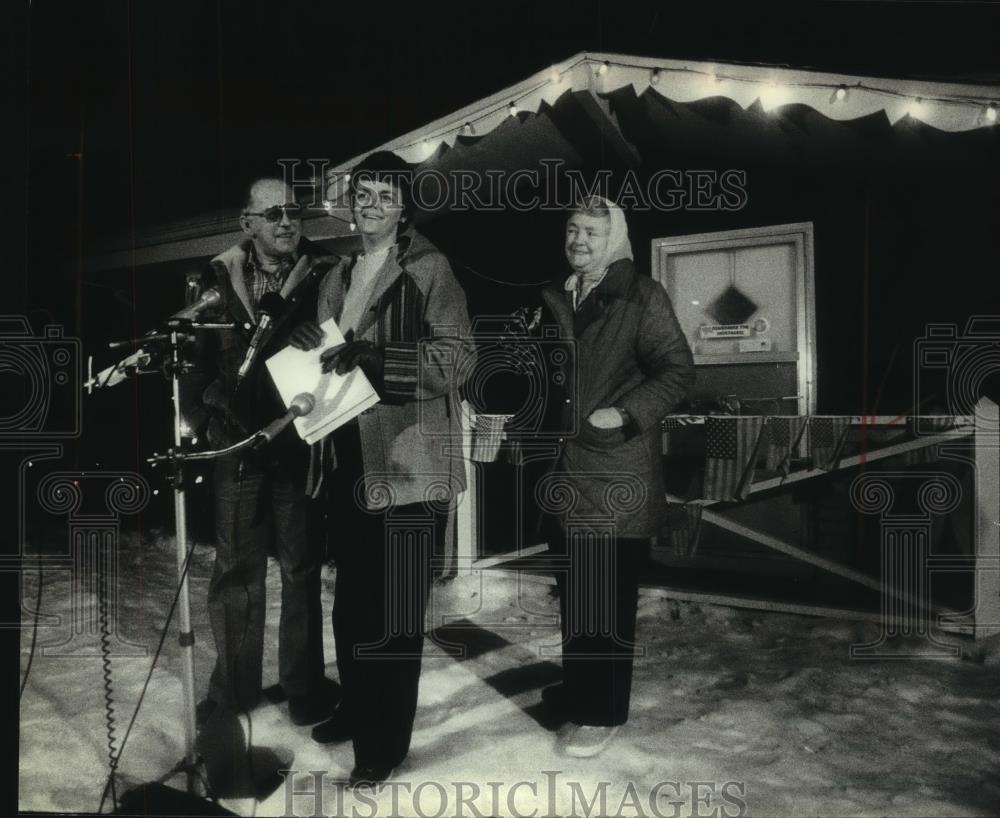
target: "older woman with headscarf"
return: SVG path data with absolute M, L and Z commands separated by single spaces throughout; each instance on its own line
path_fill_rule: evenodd
M 550 513 L 552 550 L 563 558 L 557 576 L 560 594 L 563 664 L 563 682 L 543 690 L 544 703 L 575 726 L 561 738 L 562 751 L 575 758 L 600 754 L 628 718 L 632 671 L 639 573 L 648 556 L 649 539 L 658 531 L 666 511 L 659 421 L 681 401 L 694 380 L 693 358 L 663 286 L 635 271 L 624 213 L 614 204 L 595 196 L 569 215 L 564 250 L 571 270 L 562 291 L 548 288 L 542 292 L 565 337 L 572 338 L 575 361 L 568 369 L 565 429 L 575 428 L 577 432 L 562 439 L 557 467 L 539 486 L 537 494 L 542 507 Z

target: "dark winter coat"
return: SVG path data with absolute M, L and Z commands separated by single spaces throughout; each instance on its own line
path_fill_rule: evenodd
M 570 347 L 575 360 L 567 369 L 568 386 L 563 429 L 572 429 L 574 416 L 577 432 L 566 434 L 552 478 L 561 480 L 572 489 L 572 507 L 557 515 L 565 528 L 567 517 L 614 520 L 618 537 L 641 538 L 653 536 L 661 526 L 666 508 L 662 464 L 660 420 L 682 400 L 695 379 L 692 355 L 663 286 L 649 278 L 637 274 L 631 260 L 625 259 L 612 264 L 602 282 L 586 298 L 578 312 L 574 313 L 569 292 L 546 287 L 542 295 L 559 323 L 562 336 L 574 339 Z M 599 429 L 586 420 L 594 410 L 604 408 L 626 409 L 630 419 L 624 428 Z
M 203 429 L 214 447 L 230 445 L 284 414 L 285 407 L 265 365 L 266 359 L 287 345 L 290 331 L 301 322 L 315 317 L 319 281 L 338 259 L 304 237 L 298 245 L 299 259 L 290 272 L 280 293 L 285 299 L 285 311 L 276 319 L 245 380 L 237 386 L 237 373 L 244 360 L 257 321 L 243 270 L 250 250 L 249 238 L 213 258 L 203 276 L 202 287 L 216 287 L 221 291 L 224 308 L 216 314 L 220 320 L 237 322 L 237 329 L 200 332 L 197 347 L 198 371 L 182 383 L 185 413 L 194 429 Z M 275 455 L 292 448 L 302 457 L 308 451 L 291 426 L 267 448 L 267 454 Z

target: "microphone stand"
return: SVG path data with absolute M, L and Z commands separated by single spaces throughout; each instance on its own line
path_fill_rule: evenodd
M 162 370 L 171 377 L 173 413 L 173 447 L 164 455 L 155 453 L 146 460 L 153 468 L 164 462 L 172 467 L 166 479 L 173 486 L 176 529 L 176 560 L 179 583 L 177 605 L 179 616 L 179 644 L 181 648 L 182 674 L 184 758 L 167 776 L 183 771 L 186 776 L 188 794 L 204 798 L 207 778 L 196 749 L 197 729 L 194 671 L 194 649 L 195 639 L 191 623 L 190 595 L 187 570 L 191 549 L 188 541 L 184 465 L 188 461 L 216 459 L 268 441 L 295 418 L 311 411 L 313 407 L 310 395 L 308 404 L 291 407 L 285 416 L 237 443 L 218 450 L 199 452 L 184 452 L 181 409 L 180 376 L 185 369 L 181 357 L 181 344 L 190 330 L 211 329 L 233 330 L 238 326 L 233 323 L 195 323 L 189 319 L 171 319 L 164 325 L 167 332 L 155 332 L 141 338 L 111 344 L 112 348 L 155 341 L 169 341 L 169 355 Z
M 185 748 L 184 769 L 187 778 L 188 792 L 194 795 L 204 796 L 204 780 L 197 774 L 199 761 L 196 750 L 196 713 L 193 648 L 195 639 L 191 626 L 190 601 L 187 566 L 190 557 L 187 534 L 186 503 L 182 460 L 177 460 L 172 476 L 174 495 L 177 568 L 180 586 L 178 602 L 179 618 L 179 640 L 182 658 L 182 685 L 184 709 L 184 728 Z M 180 350 L 178 329 L 170 331 L 170 367 L 172 386 L 174 445 L 177 451 L 182 447 L 182 424 L 180 394 Z
M 165 324 L 167 332 L 152 333 L 143 337 L 113 344 L 111 348 L 157 341 L 169 341 L 169 353 L 164 368 L 171 378 L 173 414 L 173 447 L 166 456 L 155 455 L 147 460 L 154 466 L 163 461 L 169 461 L 173 468 L 167 479 L 173 486 L 176 536 L 176 560 L 179 585 L 177 607 L 179 614 L 179 630 L 178 641 L 181 648 L 183 713 L 184 758 L 172 772 L 182 771 L 186 774 L 187 791 L 194 796 L 205 797 L 205 776 L 201 769 L 202 763 L 196 752 L 197 733 L 194 666 L 194 649 L 195 639 L 191 624 L 190 596 L 187 566 L 191 555 L 187 532 L 186 501 L 183 464 L 186 459 L 204 459 L 182 451 L 183 438 L 180 394 L 180 376 L 183 371 L 180 348 L 185 332 L 197 329 L 235 329 L 234 323 L 196 323 L 188 319 L 172 319 Z M 249 446 L 257 435 L 243 443 Z
M 162 455 L 155 453 L 146 460 L 154 468 L 163 462 L 173 467 L 167 480 L 173 483 L 176 519 L 177 565 L 180 584 L 178 603 L 180 622 L 179 642 L 182 649 L 182 679 L 184 706 L 185 759 L 177 769 L 184 769 L 187 775 L 188 791 L 193 795 L 204 796 L 202 784 L 206 779 L 200 775 L 200 760 L 196 753 L 196 709 L 194 693 L 194 635 L 191 628 L 189 591 L 186 567 L 189 558 L 184 481 L 184 464 L 188 461 L 211 460 L 234 454 L 250 447 L 267 442 L 297 417 L 310 412 L 313 407 L 311 396 L 298 396 L 310 399 L 304 406 L 292 406 L 285 415 L 268 426 L 225 448 L 199 452 L 183 452 L 180 407 L 179 374 L 181 370 L 178 333 L 175 329 L 171 334 L 172 357 L 169 366 L 172 376 L 174 412 L 174 447 Z

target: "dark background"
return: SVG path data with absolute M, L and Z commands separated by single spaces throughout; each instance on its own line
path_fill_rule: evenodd
M 329 157 L 335 164 L 521 80 L 580 51 L 770 64 L 866 75 L 1000 83 L 1000 6 L 992 3 L 873 2 L 779 3 L 645 2 L 363 3 L 231 2 L 34 2 L 12 10 L 4 41 L 13 159 L 3 170 L 9 240 L 4 258 L 11 313 L 27 314 L 36 329 L 53 322 L 81 339 L 85 356 L 130 323 L 137 332 L 183 298 L 176 271 L 155 281 L 133 271 L 120 272 L 128 298 L 113 306 L 101 301 L 101 281 L 81 273 L 83 257 L 150 224 L 238 206 L 249 179 L 273 171 L 276 156 Z M 842 155 L 823 161 L 747 156 L 751 206 L 739 214 L 680 214 L 667 224 L 634 226 L 647 249 L 648 237 L 792 221 L 817 222 L 816 270 L 821 412 L 906 411 L 912 401 L 909 349 L 927 321 L 963 323 L 971 313 L 997 313 L 998 127 L 967 154 L 959 141 L 941 153 L 916 153 L 905 163 L 855 165 Z M 167 429 L 142 429 L 162 382 L 99 397 L 84 409 L 85 443 L 66 449 L 78 465 L 91 465 L 85 438 L 102 439 L 111 427 L 120 443 L 107 457 L 135 469 Z M 463 278 L 473 300 L 489 301 L 492 291 Z M 552 272 L 524 269 L 522 281 L 548 278 Z M 4 702 L 16 701 L 12 686 L 3 688 Z
M 453 3 L 369 4 L 270 2 L 58 2 L 34 0 L 24 30 L 11 26 L 14 85 L 26 83 L 28 160 L 24 184 L 29 216 L 25 237 L 29 260 L 12 293 L 28 312 L 82 333 L 74 271 L 80 259 L 111 236 L 124 236 L 145 225 L 239 204 L 248 179 L 273 170 L 276 156 L 327 157 L 336 163 L 487 95 L 582 50 L 785 65 L 873 75 L 980 81 L 1000 80 L 1000 7 L 987 3 L 739 3 L 730 7 L 710 2 L 549 3 Z M 920 182 L 936 189 L 942 180 L 919 168 Z

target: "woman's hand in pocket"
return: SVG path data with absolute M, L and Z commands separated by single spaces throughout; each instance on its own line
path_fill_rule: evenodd
M 603 408 L 598 409 L 591 413 L 587 420 L 592 426 L 602 429 L 616 429 L 621 428 L 624 424 L 624 419 L 619 411 L 614 408 Z

